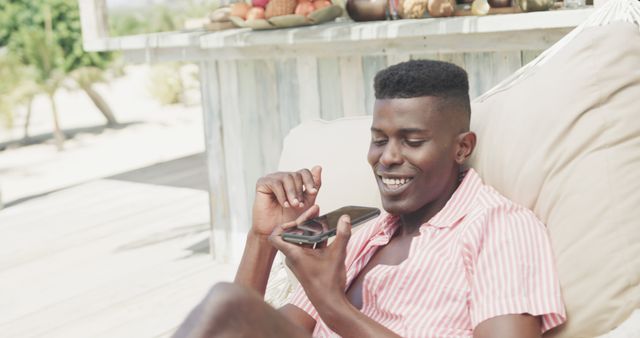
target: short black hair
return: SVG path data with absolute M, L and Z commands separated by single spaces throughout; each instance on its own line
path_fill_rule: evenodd
M 470 115 L 469 86 L 467 72 L 459 66 L 447 62 L 431 60 L 412 60 L 394 65 L 380 71 L 375 75 L 374 86 L 376 99 L 412 98 L 426 96 L 434 96 L 443 98 L 449 104 L 453 104 L 461 108 L 468 119 Z

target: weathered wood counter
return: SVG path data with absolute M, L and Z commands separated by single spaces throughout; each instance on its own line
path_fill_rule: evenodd
M 93 51 L 120 50 L 131 60 L 142 62 L 177 60 L 198 62 L 200 71 L 210 183 L 212 230 L 212 253 L 220 260 L 238 259 L 250 221 L 250 209 L 256 178 L 276 169 L 283 138 L 292 127 L 305 120 L 318 118 L 332 119 L 344 116 L 370 114 L 373 104 L 372 79 L 378 70 L 404 60 L 425 58 L 447 60 L 464 67 L 469 73 L 472 98 L 476 97 L 519 68 L 562 37 L 594 11 L 589 9 L 437 19 L 387 21 L 366 23 L 338 22 L 316 26 L 268 31 L 237 29 L 214 33 L 200 32 L 176 32 L 114 38 L 97 37 L 85 39 L 85 49 Z

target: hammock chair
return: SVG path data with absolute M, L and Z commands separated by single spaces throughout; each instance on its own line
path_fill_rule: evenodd
M 521 167 L 513 169 L 508 154 L 502 154 L 502 148 L 496 148 L 496 144 L 513 143 L 518 143 L 518 134 L 526 134 L 530 132 L 526 128 L 528 123 L 539 117 L 544 120 L 554 122 L 555 107 L 547 103 L 543 111 L 532 111 L 528 103 L 539 101 L 544 103 L 545 99 L 534 98 L 520 104 L 525 106 L 523 110 L 528 110 L 524 119 L 518 116 L 519 102 L 510 102 L 509 106 L 505 105 L 501 100 L 507 101 L 512 96 L 512 92 L 517 91 L 528 85 L 527 89 L 537 95 L 543 95 L 548 86 L 541 77 L 544 72 L 549 73 L 549 66 L 559 67 L 558 60 L 570 63 L 590 60 L 584 55 L 571 59 L 563 59 L 567 51 L 588 50 L 589 46 L 577 48 L 575 42 L 585 43 L 590 41 L 585 36 L 591 37 L 595 27 L 612 27 L 621 23 L 627 24 L 624 28 L 628 31 L 629 26 L 635 25 L 634 29 L 640 32 L 640 1 L 634 0 L 610 0 L 599 8 L 581 24 L 543 53 L 490 90 L 473 101 L 472 128 L 479 136 L 478 150 L 482 153 L 475 157 L 473 166 L 481 175 L 485 181 L 513 200 L 534 210 L 549 227 L 554 249 L 559 259 L 559 269 L 574 265 L 581 265 L 580 273 L 568 277 L 560 272 L 563 291 L 567 305 L 568 321 L 560 330 L 554 330 L 544 337 L 563 338 L 586 337 L 600 336 L 598 338 L 640 338 L 640 310 L 632 310 L 640 308 L 640 286 L 638 282 L 640 278 L 640 259 L 635 256 L 640 257 L 638 233 L 636 225 L 640 216 L 640 212 L 635 210 L 640 203 L 639 191 L 640 187 L 635 183 L 628 184 L 633 189 L 622 197 L 617 195 L 616 198 L 622 198 L 630 204 L 624 211 L 631 216 L 638 216 L 635 220 L 623 224 L 624 229 L 616 229 L 618 237 L 625 237 L 631 248 L 618 257 L 627 257 L 627 266 L 618 267 L 617 273 L 626 268 L 628 270 L 622 281 L 618 281 L 618 288 L 607 293 L 598 289 L 603 283 L 607 283 L 607 278 L 618 278 L 616 275 L 606 276 L 607 272 L 602 276 L 590 276 L 585 273 L 593 273 L 594 267 L 589 267 L 588 260 L 574 261 L 579 254 L 571 251 L 577 246 L 568 240 L 577 237 L 581 241 L 580 234 L 573 233 L 568 237 L 566 224 L 557 224 L 559 211 L 553 208 L 555 204 L 566 209 L 568 200 L 574 203 L 571 199 L 573 195 L 567 196 L 566 192 L 557 192 L 564 182 L 547 182 L 553 179 L 562 180 L 557 178 L 549 178 L 557 171 L 562 171 L 574 174 L 572 163 L 595 154 L 605 152 L 608 147 L 616 142 L 628 142 L 614 151 L 622 152 L 631 150 L 632 156 L 621 160 L 623 164 L 620 176 L 631 182 L 640 181 L 640 176 L 631 177 L 630 172 L 640 172 L 637 164 L 640 157 L 640 153 L 636 149 L 640 149 L 640 96 L 640 36 L 634 35 L 635 47 L 625 47 L 629 56 L 616 54 L 611 57 L 614 63 L 618 60 L 624 61 L 625 67 L 633 69 L 619 69 L 612 74 L 606 74 L 602 77 L 626 77 L 631 79 L 618 81 L 614 86 L 618 86 L 608 91 L 602 90 L 604 99 L 592 101 L 581 99 L 581 93 L 573 91 L 570 98 L 565 98 L 561 103 L 576 101 L 579 111 L 564 115 L 563 107 L 556 109 L 560 120 L 565 119 L 566 126 L 553 136 L 546 146 L 550 149 L 549 155 L 539 150 L 546 145 L 536 144 L 534 139 L 533 145 L 526 145 L 531 151 L 540 153 L 527 164 L 528 158 L 519 159 Z M 283 305 L 292 291 L 295 283 L 293 276 L 289 275 L 280 254 L 274 263 L 271 274 L 265 300 L 276 307 Z M 611 295 L 621 297 L 617 302 L 611 302 L 600 309 L 594 306 L 588 311 L 582 311 L 592 300 L 590 295 L 582 295 L 583 300 L 578 299 L 582 296 L 571 289 L 582 280 L 587 280 L 598 277 L 601 284 L 592 284 L 585 288 L 579 289 L 602 294 L 605 298 Z M 290 135 L 296 134 L 287 142 L 307 142 L 300 136 L 306 134 L 308 138 L 312 139 L 315 133 L 313 128 L 337 128 L 330 131 L 338 137 L 346 123 L 353 132 L 355 123 L 362 123 L 352 120 L 339 122 L 329 127 L 311 123 L 291 131 Z M 624 115 L 617 112 L 621 100 L 617 101 L 618 106 L 614 106 L 603 115 L 601 111 L 591 114 L 589 110 L 605 107 L 607 98 L 620 96 L 621 91 L 626 101 L 622 100 L 626 106 L 638 107 L 630 114 Z M 634 125 L 624 130 L 628 134 L 618 133 L 619 138 L 614 141 L 600 139 L 600 134 L 605 135 L 608 127 L 617 127 L 616 123 Z M 571 153 L 566 157 L 566 153 L 554 154 L 553 151 L 566 150 L 560 146 L 556 146 L 554 142 L 566 142 L 569 137 L 568 143 L 578 142 L 572 146 L 579 148 L 576 152 Z M 574 138 L 575 130 L 596 135 L 589 135 L 584 144 L 580 143 L 580 134 Z M 615 43 L 625 43 L 614 39 L 607 44 L 601 44 L 596 46 L 602 50 L 603 46 L 616 49 Z M 584 214 L 589 214 L 590 205 L 577 207 L 573 205 L 573 213 L 581 214 L 579 207 L 585 208 Z M 518 155 L 523 152 L 514 145 L 508 144 L 512 149 L 506 149 L 505 153 L 514 152 Z M 518 132 L 512 132 L 514 119 L 520 118 Z M 538 198 L 541 189 L 546 195 L 554 195 L 545 202 L 542 198 Z M 285 141 L 285 148 L 282 157 L 296 158 L 295 154 L 287 153 Z M 609 220 L 601 217 L 594 224 L 598 226 Z M 484 121 L 474 126 L 473 116 Z M 517 173 L 528 170 L 534 174 L 528 176 Z M 563 79 L 563 85 L 571 84 L 572 78 Z M 526 93 L 517 93 L 516 98 L 527 98 Z M 606 119 L 609 115 L 618 120 L 612 123 Z M 506 163 L 510 164 L 507 169 L 495 167 Z M 536 176 L 536 171 L 546 171 L 546 176 L 540 175 Z M 598 329 L 582 329 L 581 327 L 590 325 Z M 575 176 L 583 175 L 582 171 L 575 169 Z M 527 196 L 517 196 L 522 191 L 529 192 Z M 638 95 L 629 100 L 629 87 L 633 95 Z M 583 243 L 582 250 L 590 250 L 587 244 Z M 544 132 L 546 125 L 536 126 Z M 506 180 L 502 177 L 515 177 L 518 179 Z M 576 196 L 582 191 L 569 191 Z M 553 93 L 555 98 L 561 97 L 561 93 Z M 495 126 L 506 118 L 503 126 Z M 361 121 L 365 124 L 371 122 L 365 118 Z M 609 226 L 618 226 L 613 220 Z M 578 66 L 569 64 L 574 71 Z M 598 264 L 606 265 L 606 261 L 599 261 Z M 504 173 L 511 169 L 510 176 Z M 534 130 L 530 133 L 534 134 L 541 130 Z M 530 84 L 538 80 L 536 86 Z M 590 251 L 598 252 L 598 247 Z M 598 124 L 601 118 L 605 123 Z M 504 128 L 505 133 L 501 132 L 500 127 Z M 512 194 L 508 193 L 510 188 L 512 192 L 516 191 Z M 570 223 L 576 220 L 569 218 Z M 607 39 L 606 35 L 599 38 Z M 304 149 L 314 149 L 312 146 Z M 632 163 L 637 163 L 631 169 Z M 325 134 L 329 130 L 322 130 Z M 511 132 L 508 136 L 502 135 Z M 626 76 L 625 72 L 632 75 Z M 486 131 L 491 128 L 491 133 Z M 584 101 L 588 102 L 580 106 Z M 613 175 L 617 175 L 614 169 Z M 581 231 L 581 227 L 575 227 Z M 592 123 L 595 118 L 596 124 Z M 533 190 L 531 186 L 536 186 Z

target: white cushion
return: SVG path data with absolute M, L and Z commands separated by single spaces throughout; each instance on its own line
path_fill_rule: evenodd
M 554 249 L 569 322 L 550 333 L 554 337 L 591 337 L 606 333 L 622 323 L 640 303 L 640 32 L 637 24 L 615 23 L 600 27 L 587 28 L 536 71 L 506 90 L 495 93 L 482 102 L 474 102 L 472 109 L 472 129 L 479 135 L 473 165 L 486 182 L 513 200 L 532 209 L 548 227 Z

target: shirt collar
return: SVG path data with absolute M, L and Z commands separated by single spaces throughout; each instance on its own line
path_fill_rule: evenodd
M 452 226 L 458 221 L 468 214 L 476 198 L 479 188 L 483 183 L 477 173 L 472 169 L 468 169 L 464 178 L 454 193 L 444 207 L 433 217 L 426 223 L 437 228 L 447 228 Z
M 399 224 L 400 217 L 395 215 L 390 214 L 385 211 L 384 210 L 377 224 L 376 234 L 391 237 L 394 233 L 396 229 Z

